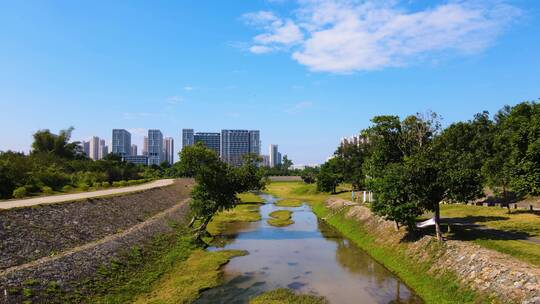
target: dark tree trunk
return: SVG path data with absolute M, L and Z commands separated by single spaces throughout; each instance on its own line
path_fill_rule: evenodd
M 435 207 L 435 224 L 436 236 L 438 241 L 441 242 L 443 241 L 440 225 L 440 207 L 438 202 L 437 202 L 434 207 Z

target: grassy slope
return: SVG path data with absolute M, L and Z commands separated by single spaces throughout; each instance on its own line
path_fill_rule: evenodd
M 488 299 L 483 299 L 470 290 L 466 290 L 460 287 L 455 277 L 448 275 L 438 278 L 430 277 L 425 274 L 429 266 L 429 262 L 422 264 L 415 263 L 408 258 L 405 252 L 405 247 L 390 248 L 376 243 L 372 236 L 361 228 L 356 221 L 350 219 L 346 219 L 341 215 L 337 215 L 329 218 L 328 222 L 357 244 L 361 248 L 367 252 L 374 258 L 400 277 L 410 286 L 428 303 L 477 303 Z M 276 196 L 284 198 L 295 198 L 310 202 L 315 213 L 321 218 L 326 216 L 328 211 L 324 206 L 324 202 L 330 195 L 322 193 L 317 193 L 313 185 L 306 185 L 299 183 L 276 183 L 269 184 L 268 191 Z M 344 198 L 344 196 L 350 197 L 348 193 L 343 193 L 337 196 Z
M 271 226 L 281 227 L 290 225 L 294 223 L 294 221 L 290 219 L 292 215 L 292 211 L 288 210 L 276 210 L 269 214 L 272 218 L 271 218 L 267 220 L 268 224 L 273 225 Z
M 150 293 L 144 294 L 139 296 L 134 303 L 138 304 L 161 303 L 165 304 L 190 303 L 198 297 L 200 291 L 217 286 L 221 283 L 220 270 L 221 266 L 228 262 L 233 257 L 245 254 L 245 252 L 236 250 L 229 250 L 213 252 L 208 252 L 201 250 L 195 250 L 186 261 L 175 264 L 172 270 L 158 280 L 154 285 L 155 286 Z
M 175 235 L 159 236 L 143 250 L 136 248 L 131 250 L 125 263 L 112 264 L 108 267 L 103 267 L 100 271 L 100 278 L 85 287 L 94 289 L 96 296 L 87 301 L 93 303 L 128 303 L 136 298 L 139 303 L 181 303 L 190 302 L 197 297 L 199 290 L 219 285 L 219 268 L 231 258 L 245 253 L 244 252 L 231 250 L 223 251 L 219 253 L 202 251 L 193 241 L 190 233 L 187 229 L 178 227 Z M 209 226 L 209 231 L 213 229 L 215 233 L 228 222 L 249 221 L 260 221 L 259 204 L 265 201 L 253 194 L 240 194 L 242 203 L 232 210 L 218 214 Z M 72 302 L 78 302 L 74 298 Z
M 281 304 L 285 303 L 306 304 L 323 304 L 327 303 L 324 297 L 320 297 L 312 295 L 298 295 L 288 289 L 281 288 L 279 289 L 273 290 L 262 294 L 252 299 L 249 303 L 252 304 Z

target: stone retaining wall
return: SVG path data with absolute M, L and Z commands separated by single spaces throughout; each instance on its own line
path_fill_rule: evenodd
M 93 277 L 101 266 L 108 263 L 119 254 L 135 246 L 141 246 L 146 242 L 152 240 L 155 236 L 172 231 L 171 221 L 177 223 L 185 221 L 188 208 L 187 200 L 178 203 L 173 207 L 151 218 L 120 233 L 106 237 L 104 239 L 77 247 L 52 257 L 45 257 L 29 263 L 0 271 L 0 303 L 20 303 L 24 298 L 18 293 L 12 295 L 10 290 L 14 288 L 22 288 L 30 280 L 37 282 L 56 282 L 61 290 L 70 292 L 70 285 L 84 280 Z
M 170 186 L 108 197 L 87 199 L 79 201 L 44 205 L 4 210 L 0 211 L 0 271 L 15 266 L 27 263 L 43 257 L 54 256 L 72 248 L 98 240 L 110 235 L 115 234 L 142 222 L 156 214 L 170 208 L 189 196 L 192 180 L 183 179 Z
M 518 260 L 508 255 L 493 251 L 468 242 L 448 240 L 441 246 L 433 246 L 438 243 L 433 236 L 424 236 L 419 240 L 407 243 L 402 242 L 405 236 L 405 229 L 396 232 L 393 223 L 373 214 L 366 206 L 352 206 L 347 210 L 345 217 L 355 219 L 371 234 L 375 237 L 376 242 L 386 247 L 399 246 L 405 246 L 409 257 L 420 262 L 429 261 L 431 256 L 436 255 L 436 263 L 432 263 L 429 272 L 434 275 L 441 275 L 450 271 L 454 272 L 460 280 L 462 284 L 475 290 L 490 295 L 495 295 L 503 303 L 509 303 L 536 304 L 540 303 L 540 268 Z M 325 203 L 328 208 L 335 210 L 342 208 L 347 201 L 340 199 L 331 199 Z

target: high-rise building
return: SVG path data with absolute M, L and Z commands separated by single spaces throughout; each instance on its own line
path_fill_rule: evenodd
M 198 132 L 194 134 L 194 143 L 196 143 L 200 142 L 210 149 L 212 149 L 219 156 L 221 152 L 221 134 L 219 133 L 205 132 Z
M 166 137 L 164 140 L 163 144 L 164 152 L 164 161 L 166 161 L 170 164 L 173 164 L 174 162 L 174 141 L 172 137 Z
M 277 164 L 280 165 L 282 164 L 282 155 L 279 151 L 277 154 Z
M 161 131 L 156 129 L 149 129 L 148 132 L 148 165 L 160 165 L 163 160 L 163 136 Z
M 131 134 L 127 130 L 123 129 L 112 129 L 112 153 L 116 154 L 122 157 L 131 155 Z
M 185 147 L 194 145 L 194 130 L 192 129 L 182 129 L 182 149 Z
M 142 155 L 147 156 L 148 156 L 148 136 L 144 136 L 143 144 Z
M 252 130 L 250 131 L 249 132 L 249 145 L 250 149 L 249 153 L 257 155 L 260 155 L 261 151 L 260 140 L 260 131 L 258 130 Z
M 131 145 L 130 154 L 132 156 L 137 156 L 138 154 L 138 149 L 137 145 L 133 144 Z
M 106 142 L 104 139 L 100 139 L 99 144 L 98 159 L 102 159 L 106 157 L 108 153 L 108 145 L 107 147 Z
M 94 137 L 91 138 L 89 142 L 89 152 L 88 157 L 94 160 L 99 160 L 99 151 L 100 141 L 99 137 L 94 136 Z
M 221 158 L 223 161 L 235 166 L 241 165 L 245 154 L 252 153 L 259 155 L 260 153 L 259 131 L 255 130 L 222 130 L 221 135 Z
M 270 167 L 270 156 L 268 155 L 261 155 L 262 161 L 261 165 L 264 167 Z
M 90 142 L 88 141 L 82 141 L 82 144 L 81 142 L 82 149 L 85 155 L 88 157 L 90 156 Z
M 274 167 L 279 163 L 278 158 L 279 153 L 278 150 L 278 145 L 271 144 L 269 147 L 269 165 L 270 167 Z

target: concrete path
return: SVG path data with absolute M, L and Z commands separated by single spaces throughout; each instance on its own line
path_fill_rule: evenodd
M 0 201 L 0 209 L 8 209 L 18 207 L 23 207 L 41 204 L 50 204 L 69 201 L 112 195 L 144 190 L 171 185 L 174 181 L 174 179 L 163 179 L 140 185 L 118 188 L 114 188 L 89 192 L 59 195 L 47 196 L 18 200 Z

